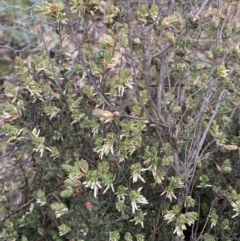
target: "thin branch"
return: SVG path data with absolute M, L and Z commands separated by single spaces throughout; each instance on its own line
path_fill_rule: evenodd
M 8 163 L 11 159 L 14 154 L 15 152 L 16 154 L 16 150 L 17 151 L 21 148 L 17 147 L 17 148 L 13 146 L 12 148 L 14 148 L 14 150 L 9 150 L 8 153 L 5 154 L 0 157 L 0 159 L 2 159 L 6 157 L 8 157 L 8 160 L 4 163 L 5 164 L 0 167 L 0 171 L 6 167 Z
M 24 188 L 24 192 L 25 192 L 24 196 L 25 198 L 24 203 L 26 203 L 28 199 L 29 191 L 29 183 L 28 179 L 26 175 L 26 173 L 21 163 L 20 162 L 24 154 L 22 154 L 22 155 L 17 161 L 17 162 L 19 166 L 22 171 L 24 178 L 25 183 Z
M 210 217 L 212 216 L 210 215 L 214 205 L 218 198 L 217 196 L 213 201 L 210 208 L 209 212 L 209 216 L 208 214 L 204 225 L 202 229 L 200 234 L 199 235 L 196 241 L 199 240 L 200 237 L 202 237 L 202 235 L 206 227 Z
M 168 5 L 168 11 L 167 12 L 168 16 L 172 14 L 174 9 L 175 1 L 176 0 L 169 0 Z
M 74 42 L 76 46 L 78 53 L 80 57 L 78 60 L 81 64 L 83 66 L 84 70 L 87 75 L 87 76 L 91 82 L 94 88 L 94 89 L 100 97 L 104 102 L 107 105 L 113 110 L 116 110 L 114 106 L 110 103 L 98 89 L 96 84 L 94 80 L 91 75 L 90 71 L 88 69 L 87 65 L 83 59 L 83 55 L 81 45 L 80 46 L 81 41 L 78 40 L 77 34 L 75 30 L 74 31 L 73 21 L 72 17 L 69 2 L 67 5 L 69 12 L 69 19 L 71 24 L 70 24 L 72 32 L 74 36 Z
M 1 222 L 2 223 L 3 223 L 12 216 L 20 211 L 27 206 L 33 202 L 36 198 L 34 198 L 30 200 L 26 203 L 22 205 L 17 209 L 10 214 L 5 217 Z
M 48 232 L 52 226 L 54 222 L 53 219 L 50 224 L 49 224 L 47 228 L 38 240 L 38 241 L 42 241 L 45 237 Z
M 226 24 L 227 20 L 232 8 L 233 8 L 234 5 L 232 4 L 230 4 L 228 8 L 227 12 L 221 26 L 220 30 L 218 29 L 217 39 L 217 43 L 219 46 L 222 42 L 222 37 L 224 28 Z
M 33 198 L 26 203 L 22 205 L 17 209 L 10 214 L 5 217 L 1 222 L 2 223 L 3 223 L 12 216 L 17 213 L 30 204 L 35 200 L 36 200 L 36 197 Z M 54 192 L 55 190 L 64 185 L 64 182 L 63 182 L 59 184 L 51 190 L 45 193 L 48 194 Z
M 159 57 L 167 51 L 172 45 L 170 44 L 168 44 L 165 48 L 156 53 L 151 56 L 152 60 L 154 58 Z
M 220 95 L 219 98 L 219 102 L 218 102 L 214 111 L 211 117 L 205 130 L 203 134 L 196 150 L 195 150 L 191 153 L 190 154 L 192 158 L 190 160 L 189 165 L 194 164 L 192 170 L 189 170 L 189 176 L 192 176 L 192 179 L 194 175 L 193 175 L 196 169 L 197 165 L 196 159 L 198 156 L 200 152 L 204 142 L 208 133 L 212 123 L 216 116 L 219 108 L 220 106 L 221 100 L 223 95 L 225 94 L 226 90 L 223 90 Z M 194 160 L 194 163 L 193 162 Z
M 196 19 L 201 13 L 206 5 L 209 1 L 210 0 L 205 0 L 202 4 L 200 8 L 196 14 L 195 14 L 193 19 Z

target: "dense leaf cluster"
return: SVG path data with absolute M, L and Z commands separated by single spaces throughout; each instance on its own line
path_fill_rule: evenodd
M 4 130 L 9 142 L 15 147 L 12 157 L 16 166 L 15 171 L 20 177 L 17 184 L 20 203 L 10 201 L 10 189 L 3 183 L 1 193 L 1 216 L 0 237 L 4 240 L 107 240 L 111 241 L 124 240 L 176 240 L 239 240 L 240 197 L 239 192 L 240 95 L 240 46 L 235 42 L 240 31 L 235 23 L 229 23 L 229 13 L 234 3 L 213 4 L 209 7 L 206 1 L 198 6 L 198 11 L 189 11 L 178 1 L 163 2 L 161 6 L 141 4 L 135 13 L 120 4 L 105 4 L 101 1 L 70 0 L 67 4 L 50 1 L 38 7 L 37 11 L 55 20 L 58 37 L 58 48 L 27 59 L 16 58 L 16 69 L 20 83 L 18 87 L 7 81 L 4 87 L 8 101 L 0 110 L 5 118 Z M 77 55 L 69 59 L 67 48 L 62 46 L 67 33 L 74 43 Z M 93 38 L 95 15 L 103 17 L 104 30 L 98 32 L 97 40 Z M 81 82 L 79 89 L 76 84 L 76 77 Z M 129 14 L 134 14 L 134 19 L 129 20 Z

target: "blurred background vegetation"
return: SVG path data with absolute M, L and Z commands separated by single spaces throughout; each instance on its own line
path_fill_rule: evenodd
M 39 18 L 33 10 L 35 6 L 45 2 L 41 0 L 37 1 L 21 0 L 6 0 L 8 1 L 0 0 L 0 21 L 1 25 L 0 32 L 0 71 L 4 77 L 11 76 L 13 68 L 13 62 L 16 56 L 26 56 L 37 51 L 38 45 Z

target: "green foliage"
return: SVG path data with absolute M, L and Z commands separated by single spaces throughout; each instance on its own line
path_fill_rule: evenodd
M 11 197 L 5 183 L 0 201 L 6 208 L 3 212 L 0 237 L 4 240 L 50 240 L 111 240 L 181 240 L 193 237 L 199 240 L 237 240 L 240 209 L 240 198 L 238 194 L 240 126 L 239 117 L 240 90 L 239 79 L 239 46 L 232 44 L 225 32 L 225 9 L 203 10 L 203 18 L 196 19 L 183 13 L 181 8 L 176 2 L 171 13 L 163 7 L 140 5 L 132 25 L 127 20 L 124 7 L 109 4 L 105 9 L 106 29 L 100 41 L 94 42 L 90 36 L 92 21 L 101 8 L 100 1 L 83 1 L 71 0 L 69 9 L 61 2 L 48 1 L 46 5 L 37 7 L 37 11 L 57 20 L 60 51 L 60 57 L 50 58 L 47 53 L 29 58 L 27 64 L 22 58 L 16 57 L 16 69 L 20 82 L 18 89 L 11 83 L 5 83 L 5 91 L 8 101 L 0 110 L 5 119 L 4 130 L 9 142 L 16 148 L 13 157 L 21 183 L 18 192 L 22 203 L 18 207 L 7 204 Z M 72 33 L 78 54 L 73 66 L 65 59 L 67 52 L 62 45 L 65 28 L 75 20 L 85 22 L 79 40 L 76 34 Z M 79 89 L 74 86 L 73 74 L 77 76 L 85 83 Z

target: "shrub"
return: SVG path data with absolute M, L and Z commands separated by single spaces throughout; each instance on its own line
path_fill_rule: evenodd
M 127 240 L 238 240 L 238 215 L 240 211 L 240 197 L 237 193 L 239 180 L 239 72 L 239 47 L 235 42 L 239 29 L 228 21 L 228 14 L 232 6 L 226 3 L 209 9 L 205 2 L 195 15 L 178 2 L 171 6 L 166 4 L 148 6 L 143 4 L 134 12 L 119 4 L 102 5 L 97 0 L 85 1 L 71 0 L 69 4 L 49 2 L 35 10 L 56 20 L 55 31 L 59 37 L 56 48 L 27 60 L 16 58 L 16 69 L 20 83 L 18 87 L 6 81 L 4 90 L 9 102 L 0 108 L 5 117 L 4 129 L 9 142 L 14 146 L 13 161 L 16 166 L 15 172 L 20 175 L 18 186 L 18 207 L 11 205 L 8 187 L 3 185 L 1 202 L 4 206 L 0 236 L 5 240 Z M 73 41 L 77 55 L 69 59 L 69 46 L 63 46 L 66 35 Z M 94 32 L 97 16 L 105 19 L 104 30 Z M 130 20 L 130 14 L 136 14 L 136 18 Z

